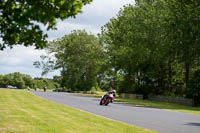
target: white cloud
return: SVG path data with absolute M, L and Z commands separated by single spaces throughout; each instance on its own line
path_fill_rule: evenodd
M 59 21 L 57 24 L 57 30 L 52 30 L 48 32 L 47 32 L 49 37 L 48 40 L 51 41 L 54 39 L 62 37 L 65 35 L 70 33 L 71 31 L 79 29 L 80 30 L 86 29 L 87 32 L 92 32 L 90 33 L 96 34 L 100 32 L 100 31 L 101 30 L 96 27 L 89 24 L 88 25 L 86 24 L 79 24 L 63 21 L 64 22 Z
M 94 0 L 92 4 L 91 2 L 91 5 L 88 5 L 84 7 L 83 8 L 85 12 L 93 14 L 93 16 L 99 16 L 110 17 L 114 17 L 123 6 L 124 5 L 129 4 L 133 4 L 135 3 L 134 0 Z M 91 12 L 91 11 L 95 11 L 96 12 Z
M 94 34 L 100 33 L 101 29 L 101 27 L 107 23 L 110 19 L 111 18 L 116 16 L 116 15 L 123 6 L 127 4 L 133 4 L 135 3 L 134 0 L 94 0 L 92 3 L 83 7 L 83 12 L 76 17 L 75 19 L 71 18 L 64 21 L 58 21 L 57 26 L 57 30 L 55 31 L 53 30 L 48 32 L 49 38 L 48 40 L 51 40 L 60 37 L 64 36 L 64 35 L 69 33 L 73 30 L 78 29 L 85 29 L 89 32 L 93 33 Z
M 57 24 L 57 28 L 58 30 L 45 31 L 49 36 L 48 40 L 51 41 L 55 39 L 63 37 L 64 35 L 69 33 L 73 30 L 80 29 L 86 29 L 86 31 L 96 34 L 100 32 L 100 28 L 110 20 L 110 18 L 115 17 L 118 12 L 123 6 L 123 5 L 130 4 L 134 4 L 134 0 L 94 0 L 92 3 L 83 7 L 83 13 L 77 15 L 76 19 L 68 19 L 64 21 L 59 21 Z M 34 77 L 39 77 L 41 73 L 41 70 L 34 68 L 33 63 L 35 61 L 36 61 L 40 60 L 40 56 L 46 52 L 43 50 L 35 50 L 34 47 L 30 47 L 16 46 L 12 49 L 7 48 L 3 51 L 0 51 L 0 74 L 4 74 L 16 72 L 19 72 L 23 73 L 28 74 Z M 45 77 L 51 77 L 54 75 L 59 75 L 58 71 L 49 74 Z M 45 26 L 41 26 L 42 29 L 45 29 Z M 2 41 L 0 37 L 0 42 Z
M 31 76 L 36 77 L 40 77 L 42 72 L 42 70 L 38 69 L 33 66 L 33 62 L 35 61 L 39 61 L 42 54 L 45 54 L 45 51 L 43 50 L 35 50 L 34 47 L 15 46 L 14 46 L 13 49 L 7 48 L 3 51 L 0 51 L 0 58 L 1 56 L 0 63 L 0 74 L 5 74 L 9 73 L 18 72 L 31 75 Z M 51 77 L 53 76 L 52 73 L 51 73 L 46 76 L 43 77 Z M 59 75 L 59 72 L 57 71 L 53 74 Z
M 0 65 L 19 65 L 23 63 L 27 64 L 28 62 L 33 61 L 39 59 L 40 55 L 45 53 L 45 51 L 43 50 L 35 50 L 34 47 L 15 46 L 14 45 L 13 49 L 7 48 L 3 51 L 0 51 L 0 55 L 1 59 L 0 61 Z
M 42 70 L 34 68 L 31 64 L 30 66 L 28 65 L 23 66 L 21 65 L 16 66 L 18 65 L 13 66 L 9 65 L 3 65 L 5 66 L 0 65 L 1 74 L 6 74 L 10 73 L 19 72 L 25 74 L 31 75 L 33 77 L 41 77 Z M 53 77 L 55 75 L 60 75 L 60 72 L 58 71 L 54 71 L 56 72 L 47 73 L 49 74 L 42 76 L 46 78 L 50 77 Z

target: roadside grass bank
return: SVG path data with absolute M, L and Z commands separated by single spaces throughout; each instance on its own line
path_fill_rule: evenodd
M 144 100 L 130 99 L 120 98 L 116 98 L 115 100 L 116 102 L 120 102 L 122 103 L 134 105 L 140 107 L 138 106 L 149 107 L 154 108 L 163 109 L 171 111 L 186 113 L 197 115 L 200 115 L 200 107 L 192 107 L 184 105 L 177 104 L 165 102 L 160 102 L 154 101 Z
M 107 93 L 108 92 L 98 91 L 89 91 L 85 92 L 82 91 L 78 92 L 71 92 L 71 94 L 79 95 L 83 96 L 94 97 L 99 98 Z
M 35 96 L 27 91 L 21 90 L 0 89 L 0 132 L 3 133 L 62 133 L 151 133 L 155 132 L 145 129 L 125 124 L 107 119 L 96 116 L 85 112 L 80 111 L 70 107 L 60 104 L 49 101 Z
M 197 115 L 200 115 L 200 107 L 194 107 L 183 105 L 171 103 L 165 102 L 152 101 L 146 100 L 130 99 L 116 97 L 115 100 L 115 102 L 121 102 L 119 103 L 129 104 L 140 107 L 147 107 L 154 108 L 163 109 L 171 111 L 186 113 Z M 86 94 L 82 93 L 75 93 L 73 94 L 78 94 L 84 96 L 97 97 L 99 98 L 107 92 L 93 92 L 93 94 L 90 93 L 92 92 L 87 92 Z

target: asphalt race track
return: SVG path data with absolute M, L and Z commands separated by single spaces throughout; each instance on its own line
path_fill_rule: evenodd
M 141 107 L 137 107 L 129 105 L 116 103 L 112 103 L 107 106 L 100 106 L 99 103 L 100 99 L 89 97 L 80 96 L 66 93 L 40 92 L 31 92 L 37 96 L 59 103 L 69 106 L 98 115 L 126 123 L 137 126 L 156 131 L 163 133 L 200 133 L 200 116 L 183 113 L 181 113 L 169 111 L 158 109 Z

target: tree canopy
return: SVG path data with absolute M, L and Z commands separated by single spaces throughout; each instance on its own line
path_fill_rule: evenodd
M 34 46 L 37 48 L 43 48 L 46 46 L 46 42 L 47 34 L 44 34 L 39 25 L 40 24 L 42 24 L 46 26 L 47 30 L 54 29 L 55 29 L 57 19 L 59 19 L 63 20 L 69 17 L 75 17 L 75 15 L 81 12 L 81 10 L 82 6 L 91 2 L 93 0 L 0 0 L 0 38 L 2 38 L 3 43 L 0 43 L 0 50 L 2 50 L 7 47 L 13 47 L 11 46 L 20 44 L 26 46 Z
M 58 69 L 61 70 L 62 80 L 62 85 L 73 90 L 88 90 L 92 88 L 92 87 L 96 85 L 96 77 L 100 69 L 100 66 L 103 64 L 105 56 L 104 55 L 104 50 L 98 38 L 93 35 L 89 34 L 84 30 L 78 30 L 76 31 L 72 31 L 69 35 L 65 35 L 63 38 L 50 42 L 47 47 L 48 55 L 42 57 L 43 60 L 40 62 L 35 62 L 35 65 L 43 69 L 43 74 L 44 74 L 52 70 Z
M 119 71 L 123 72 L 123 79 L 121 83 L 119 83 L 119 91 L 133 93 L 140 93 L 147 97 L 148 95 L 187 96 L 188 83 L 195 71 L 199 70 L 199 60 L 200 56 L 199 51 L 200 23 L 199 15 L 200 17 L 200 5 L 199 1 L 193 0 L 194 1 L 180 0 L 152 0 L 148 1 L 142 0 L 136 0 L 136 6 L 128 5 L 121 9 L 116 18 L 112 18 L 106 25 L 102 27 L 102 31 L 101 38 L 103 43 L 107 44 L 106 47 L 112 67 Z

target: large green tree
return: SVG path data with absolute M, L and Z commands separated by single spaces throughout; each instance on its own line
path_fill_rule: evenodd
M 62 86 L 65 86 L 73 90 L 88 90 L 92 88 L 94 85 L 95 87 L 97 82 L 96 80 L 96 76 L 97 76 L 100 69 L 100 66 L 103 64 L 105 55 L 104 54 L 104 50 L 98 38 L 93 35 L 89 34 L 84 30 L 76 30 L 78 31 L 73 31 L 68 35 L 66 35 L 62 38 L 49 43 L 47 48 L 48 54 L 48 55 L 42 57 L 43 61 L 39 62 L 35 62 L 35 65 L 42 68 L 44 71 L 43 75 L 44 74 L 52 70 L 59 69 L 61 70 L 62 82 Z
M 0 50 L 2 50 L 7 47 L 11 47 L 14 45 L 20 44 L 25 46 L 29 46 L 33 45 L 37 48 L 41 48 L 45 47 L 46 43 L 47 34 L 44 34 L 39 25 L 40 24 L 42 24 L 46 26 L 47 30 L 51 29 L 55 29 L 56 22 L 57 20 L 55 19 L 59 19 L 63 20 L 69 17 L 73 17 L 81 11 L 82 6 L 91 2 L 93 0 L 0 0 L 0 38 L 2 38 L 3 43 L 0 43 Z
M 199 15 L 199 1 L 195 0 L 190 1 L 184 0 L 148 0 L 150 1 L 142 0 L 136 0 L 136 5 L 134 6 L 130 5 L 124 6 L 118 14 L 116 18 L 112 18 L 102 29 L 101 37 L 107 48 L 107 50 L 111 64 L 115 70 L 122 73 L 123 77 L 122 83 L 117 87 L 121 87 L 123 92 L 141 93 L 145 95 L 153 94 L 160 95 L 178 95 L 183 96 L 190 75 L 199 68 L 199 33 L 200 29 L 199 22 L 200 22 Z
M 169 16 L 166 21 L 170 22 L 166 25 L 168 27 L 167 34 L 169 34 L 169 38 L 170 42 L 169 48 L 171 49 L 171 53 L 177 56 L 177 61 L 184 63 L 185 81 L 186 87 L 191 76 L 196 69 L 197 64 L 199 61 L 200 51 L 199 53 L 200 48 L 199 46 L 200 42 L 199 37 L 200 39 L 200 17 L 199 19 L 200 13 L 200 1 L 196 0 L 171 0 L 173 1 L 166 0 L 168 3 L 169 12 Z
M 109 55 L 112 66 L 118 71 L 122 71 L 124 76 L 124 82 L 120 86 L 124 89 L 129 89 L 129 92 L 135 93 L 135 91 L 130 89 L 134 89 L 133 84 L 137 84 L 139 85 L 144 84 L 153 86 L 155 88 L 154 84 L 155 80 L 158 80 L 159 70 L 163 68 L 158 65 L 162 65 L 165 61 L 164 57 L 165 51 L 162 50 L 164 46 L 159 44 L 164 43 L 163 37 L 161 36 L 164 31 L 160 27 L 162 24 L 162 17 L 159 12 L 164 12 L 165 8 L 162 8 L 162 1 L 155 4 L 151 2 L 145 2 L 141 1 L 137 3 L 137 6 L 128 5 L 123 8 L 119 13 L 116 18 L 112 18 L 109 23 L 106 24 L 102 29 L 102 39 L 105 44 L 107 44 L 107 51 Z M 153 91 L 152 87 L 148 86 L 143 92 L 150 93 L 149 91 Z M 163 83 L 159 82 L 159 86 Z M 154 91 L 158 93 L 160 91 Z M 127 92 L 128 90 L 123 90 Z

